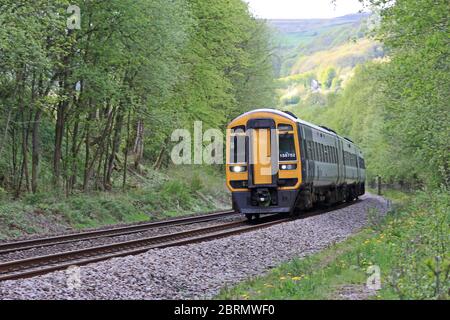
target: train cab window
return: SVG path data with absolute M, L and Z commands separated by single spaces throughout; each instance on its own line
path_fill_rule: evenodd
M 279 124 L 278 126 L 278 130 L 281 131 L 293 131 L 293 127 L 291 125 L 287 124 Z
M 247 153 L 248 143 L 248 137 L 244 135 L 239 135 L 235 136 L 231 136 L 230 147 L 230 163 L 247 163 L 248 161 Z
M 236 126 L 231 129 L 231 134 L 238 134 L 245 133 L 246 128 L 244 127 L 246 126 Z
M 295 142 L 293 134 L 279 134 L 279 160 L 282 161 L 291 161 L 296 160 Z

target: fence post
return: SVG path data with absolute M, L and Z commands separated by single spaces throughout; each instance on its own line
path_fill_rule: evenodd
M 377 176 L 377 193 L 380 197 L 382 195 L 381 190 L 381 176 Z

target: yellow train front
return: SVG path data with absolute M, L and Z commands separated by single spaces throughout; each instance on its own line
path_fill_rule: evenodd
M 227 155 L 226 176 L 227 186 L 232 193 L 233 209 L 244 214 L 250 219 L 261 214 L 276 213 L 291 213 L 295 211 L 308 209 L 320 202 L 330 204 L 354 200 L 364 193 L 365 177 L 365 167 L 363 155 L 360 150 L 351 140 L 339 136 L 331 129 L 317 126 L 299 119 L 290 113 L 269 109 L 260 109 L 243 114 L 232 121 L 227 128 Z

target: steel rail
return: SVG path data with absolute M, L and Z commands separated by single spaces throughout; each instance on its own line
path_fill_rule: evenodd
M 112 258 L 142 253 L 151 249 L 168 247 L 200 242 L 219 238 L 263 228 L 288 221 L 292 220 L 292 217 L 279 219 L 273 217 L 269 217 L 256 224 L 250 224 L 246 221 L 233 222 L 229 223 L 170 234 L 135 240 L 126 241 L 118 243 L 71 251 L 36 257 L 29 258 L 6 262 L 0 264 L 0 281 L 24 278 L 44 274 L 53 271 L 64 269 L 70 266 L 77 265 L 83 265 Z
M 170 247 L 211 240 L 267 227 L 289 221 L 293 221 L 295 217 L 290 217 L 274 215 L 259 219 L 255 224 L 244 220 L 232 222 L 185 231 L 133 240 L 126 241 L 94 247 L 57 253 L 48 255 L 35 257 L 0 263 L 0 281 L 17 279 L 30 277 L 43 274 L 54 271 L 64 269 L 76 265 L 84 265 L 112 258 L 138 254 L 152 249 Z M 347 207 L 355 203 L 355 202 L 340 204 L 336 206 L 316 209 L 304 213 L 296 218 L 303 219 L 328 212 Z
M 185 217 L 166 220 L 119 227 L 81 232 L 77 233 L 65 234 L 40 238 L 10 242 L 0 244 L 0 255 L 16 251 L 26 250 L 36 248 L 56 245 L 79 241 L 89 240 L 107 237 L 124 235 L 146 231 L 154 228 L 161 227 L 183 225 L 201 222 L 205 222 L 235 214 L 236 214 L 233 210 L 228 210 L 197 216 Z

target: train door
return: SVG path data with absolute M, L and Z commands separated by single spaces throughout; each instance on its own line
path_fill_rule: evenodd
M 278 167 L 278 150 L 276 128 L 276 122 L 272 119 L 262 118 L 264 119 L 251 119 L 247 122 L 247 126 L 249 133 L 250 160 L 249 169 L 249 178 L 248 183 L 250 188 L 259 186 L 272 187 L 277 187 Z
M 361 182 L 361 171 L 359 159 L 359 155 L 360 153 L 356 146 L 354 146 L 355 150 L 356 161 L 357 175 L 357 179 L 356 177 L 357 183 L 359 183 Z
M 271 143 L 271 130 L 267 128 L 262 128 L 260 129 L 253 129 L 251 133 L 252 152 L 253 166 L 253 183 L 256 185 L 267 185 L 272 184 L 272 178 L 273 174 L 272 169 L 271 152 L 272 154 Z
M 345 161 L 344 150 L 344 144 L 341 138 L 338 142 L 339 147 L 338 154 L 339 158 L 340 174 L 340 180 L 339 184 L 342 184 L 347 182 L 347 169 Z

